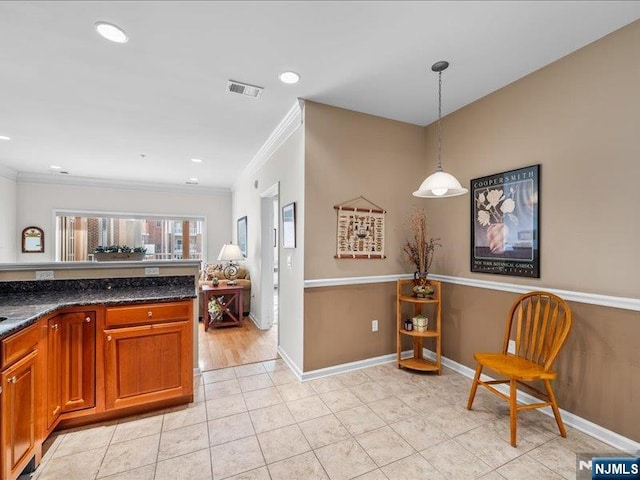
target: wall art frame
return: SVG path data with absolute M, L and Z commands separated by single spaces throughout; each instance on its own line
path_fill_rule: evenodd
M 44 232 L 41 228 L 34 226 L 30 226 L 23 229 L 21 234 L 22 242 L 22 253 L 44 253 L 45 249 L 45 239 Z
M 334 206 L 337 215 L 336 238 L 336 253 L 333 258 L 340 259 L 385 259 L 385 222 L 386 210 L 361 196 L 353 200 Z M 370 206 L 356 206 L 354 200 L 367 202 Z
M 244 257 L 247 258 L 247 233 L 248 235 L 247 226 L 247 216 L 243 216 L 237 220 L 237 243 L 241 250 Z
M 540 278 L 540 231 L 539 227 L 540 181 L 540 164 L 529 166 L 473 179 L 470 182 L 471 240 L 470 269 L 473 272 L 535 278 Z
M 282 248 L 296 248 L 296 216 L 295 201 L 282 207 Z

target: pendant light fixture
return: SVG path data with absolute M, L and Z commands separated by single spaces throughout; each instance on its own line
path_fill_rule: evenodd
M 442 170 L 441 156 L 442 144 L 441 112 L 442 98 L 442 73 L 450 64 L 446 61 L 439 61 L 432 65 L 431 70 L 438 73 L 438 162 L 436 172 L 427 177 L 422 183 L 417 191 L 413 192 L 413 196 L 425 198 L 441 198 L 462 195 L 468 192 L 468 189 L 462 187 L 459 181 L 452 175 L 447 173 Z

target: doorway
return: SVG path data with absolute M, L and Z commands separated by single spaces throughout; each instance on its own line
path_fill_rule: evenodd
M 204 330 L 202 322 L 198 331 L 199 366 L 201 371 L 211 370 L 276 359 L 279 342 L 279 255 L 280 231 L 279 182 L 260 194 L 260 227 L 256 226 L 259 238 L 254 237 L 254 241 L 260 245 L 257 261 L 252 264 L 260 266 L 260 272 L 252 272 L 252 293 L 256 292 L 256 304 L 252 301 L 250 319 L 247 315 L 240 326 Z

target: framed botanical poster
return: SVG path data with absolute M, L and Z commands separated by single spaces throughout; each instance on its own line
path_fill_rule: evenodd
M 471 180 L 471 263 L 470 267 L 472 272 L 487 273 L 536 278 L 540 278 L 539 223 L 539 179 L 540 165 L 534 165 L 514 170 L 495 174 Z
M 237 220 L 237 241 L 239 246 L 242 253 L 245 258 L 247 257 L 247 215 Z
M 282 244 L 283 248 L 296 248 L 296 240 L 295 209 L 295 202 L 282 206 Z

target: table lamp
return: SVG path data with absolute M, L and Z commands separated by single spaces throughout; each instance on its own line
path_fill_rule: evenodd
M 238 271 L 238 264 L 236 262 L 245 258 L 237 244 L 224 244 L 217 258 L 218 261 L 227 262 L 227 264 L 223 270 L 223 274 L 228 281 L 227 285 L 235 285 Z

